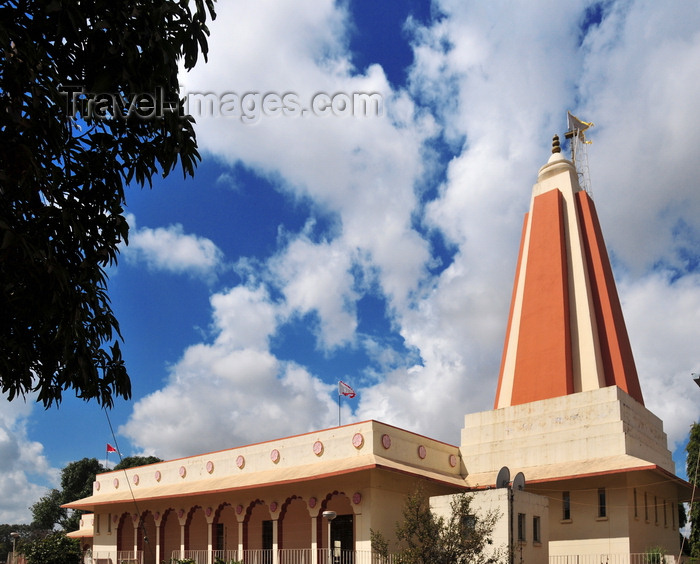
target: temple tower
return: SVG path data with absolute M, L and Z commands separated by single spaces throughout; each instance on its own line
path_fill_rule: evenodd
M 687 484 L 675 476 L 675 469 L 661 420 L 645 407 L 609 259 L 595 208 L 589 193 L 581 188 L 574 163 L 563 156 L 556 136 L 551 157 L 540 169 L 524 222 L 494 410 L 466 415 L 460 449 L 466 468 L 468 485 L 479 488 L 496 486 L 498 470 L 507 465 L 513 473 L 522 471 L 527 481 L 526 491 L 549 497 L 549 556 L 641 553 L 655 544 L 673 553 L 678 547 L 678 504 L 688 493 Z
M 574 164 L 561 155 L 558 138 L 554 139 L 552 157 L 540 170 L 532 195 L 529 213 L 525 217 L 508 324 L 495 404 L 498 408 L 616 385 L 643 405 L 643 398 L 611 268 L 593 201 L 587 192 L 580 188 Z

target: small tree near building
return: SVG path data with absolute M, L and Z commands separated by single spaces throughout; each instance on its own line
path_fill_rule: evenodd
M 690 536 L 688 540 L 690 556 L 697 558 L 700 557 L 700 502 L 698 499 L 698 491 L 697 487 L 700 483 L 699 467 L 700 461 L 700 423 L 694 423 L 691 428 L 689 441 L 686 448 L 687 454 L 687 473 L 688 479 L 696 488 L 695 498 L 689 509 L 689 518 L 691 522 Z
M 394 562 L 398 564 L 464 564 L 476 562 L 480 564 L 496 564 L 503 561 L 505 551 L 492 546 L 492 532 L 500 515 L 493 510 L 479 517 L 472 507 L 472 496 L 464 494 L 456 494 L 451 504 L 451 513 L 449 518 L 439 517 L 431 511 L 428 496 L 421 488 L 407 497 L 403 510 L 403 521 L 397 523 L 395 532 L 398 548 L 394 555 Z M 382 533 L 371 530 L 372 550 L 385 558 L 389 555 L 389 543 Z
M 81 558 L 80 544 L 78 540 L 69 538 L 63 532 L 54 532 L 44 538 L 28 542 L 21 546 L 21 553 L 25 556 L 27 564 L 80 564 Z

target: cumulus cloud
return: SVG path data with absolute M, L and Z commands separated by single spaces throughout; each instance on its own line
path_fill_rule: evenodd
M 211 41 L 210 62 L 187 75 L 187 90 L 203 92 L 294 92 L 305 102 L 316 92 L 379 92 L 387 112 L 383 118 L 261 117 L 253 126 L 230 118 L 198 119 L 198 139 L 205 150 L 231 165 L 242 163 L 274 182 L 278 189 L 309 202 L 313 209 L 337 218 L 337 230 L 320 241 L 303 232 L 281 238 L 277 254 L 251 273 L 252 284 L 220 292 L 211 298 L 215 339 L 188 347 L 163 389 L 139 401 L 123 431 L 142 448 L 177 455 L 278 436 L 333 424 L 331 387 L 304 367 L 275 358 L 268 343 L 276 331 L 296 315 L 318 318 L 317 341 L 323 350 L 361 345 L 376 362 L 359 377 L 364 383 L 354 417 L 379 419 L 457 443 L 464 413 L 492 408 L 522 221 L 539 168 L 546 162 L 552 133 L 563 133 L 567 108 L 596 123 L 590 154 L 594 196 L 612 256 L 643 387 L 650 408 L 665 419 L 672 446 L 681 443 L 697 413 L 685 382 L 700 335 L 693 318 L 700 300 L 697 266 L 698 167 L 691 136 L 700 117 L 692 102 L 697 99 L 700 44 L 698 6 L 584 2 L 519 4 L 436 1 L 434 13 L 442 15 L 425 25 L 408 21 L 415 56 L 406 89 L 392 89 L 379 65 L 357 72 L 346 44 L 351 22 L 345 8 L 329 0 L 304 7 L 297 2 L 277 2 L 271 11 L 262 3 L 222 3 Z M 357 301 L 373 293 L 386 302 L 386 315 L 409 354 L 400 358 L 394 346 L 358 334 Z M 427 145 L 440 136 L 455 152 L 441 177 Z M 436 253 L 430 238 L 437 234 L 452 248 L 448 264 L 432 273 Z M 226 429 L 225 445 L 204 431 L 214 428 Z M 288 426 L 290 412 L 295 414 L 294 430 Z M 590 19 L 600 9 L 601 22 Z
M 210 344 L 199 343 L 188 348 L 181 359 L 170 370 L 169 379 L 165 387 L 137 402 L 130 420 L 119 431 L 145 452 L 164 458 L 170 458 L 211 451 L 330 426 L 336 411 L 330 393 L 334 386 L 324 383 L 293 362 L 281 362 L 268 351 L 268 342 L 276 328 L 277 307 L 262 288 L 237 287 L 227 292 L 212 296 L 214 341 Z
M 46 458 L 41 444 L 28 438 L 27 429 L 27 422 L 33 406 L 20 400 L 8 401 L 4 398 L 0 398 L 0 489 L 3 493 L 3 499 L 0 508 L 0 523 L 30 523 L 32 519 L 30 507 L 40 499 L 47 491 L 46 483 L 55 484 L 58 478 L 59 471 L 51 466 Z
M 143 262 L 151 269 L 171 272 L 179 274 L 186 273 L 196 276 L 207 278 L 213 276 L 221 265 L 223 260 L 223 253 L 211 240 L 192 234 L 186 234 L 182 225 L 174 224 L 167 227 L 150 228 L 146 227 L 136 228 L 134 216 L 130 215 L 129 222 L 132 227 L 129 238 L 129 244 L 122 251 L 127 261 L 134 263 Z

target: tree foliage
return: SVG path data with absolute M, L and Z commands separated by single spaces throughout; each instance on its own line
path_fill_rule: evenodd
M 53 489 L 31 507 L 33 518 L 32 527 L 48 530 L 52 530 L 57 524 L 65 531 L 69 532 L 78 529 L 82 511 L 69 511 L 61 507 L 61 505 L 92 495 L 93 484 L 98 473 L 107 471 L 96 458 L 85 458 L 69 463 L 61 472 L 61 490 Z
M 32 527 L 36 529 L 49 531 L 53 530 L 56 525 L 63 522 L 67 518 L 67 513 L 66 509 L 61 507 L 63 498 L 61 492 L 54 488 L 44 495 L 34 504 L 30 508 L 33 516 Z
M 80 564 L 81 560 L 81 553 L 79 540 L 68 538 L 63 532 L 55 532 L 43 538 L 23 543 L 21 547 L 21 552 L 26 558 L 27 564 Z
M 30 525 L 22 524 L 0 524 L 0 562 L 8 562 L 8 556 L 12 551 L 12 547 L 13 545 L 11 533 L 16 532 L 21 536 L 15 541 L 17 546 L 25 540 L 33 537 L 33 531 Z
M 431 511 L 428 496 L 420 489 L 407 497 L 402 513 L 403 521 L 397 523 L 395 534 L 398 544 L 398 551 L 394 554 L 397 564 L 465 564 L 475 562 L 482 564 L 497 564 L 503 556 L 502 549 L 493 549 L 491 536 L 499 515 L 494 511 L 478 517 L 471 506 L 472 498 L 469 494 L 456 494 L 451 504 L 450 518 L 438 517 Z M 374 551 L 383 556 L 388 556 L 389 544 L 381 532 L 371 531 L 372 547 Z
M 10 400 L 34 391 L 45 407 L 60 402 L 64 391 L 72 389 L 78 397 L 111 407 L 115 397 L 130 398 L 131 387 L 119 347 L 119 326 L 108 301 L 106 267 L 117 262 L 118 246 L 128 238 L 128 226 L 123 213 L 126 184 L 150 185 L 154 174 L 168 175 L 179 163 L 185 176 L 193 174 L 199 156 L 191 117 L 183 115 L 179 93 L 178 68 L 180 61 L 188 71 L 207 50 L 207 20 L 215 17 L 212 0 L 7 0 L 0 5 L 0 254 L 0 382 L 2 393 Z
M 127 469 L 154 463 L 162 462 L 162 459 L 154 456 L 130 456 L 128 457 L 124 457 L 118 464 L 114 466 L 113 470 L 118 470 Z
M 700 468 L 698 467 L 700 463 L 700 423 L 694 423 L 691 428 L 689 441 L 686 447 L 687 455 L 687 475 L 690 482 L 696 486 L 696 498 L 689 511 L 689 518 L 691 522 L 690 538 L 688 542 L 691 557 L 700 557 L 700 500 L 697 499 L 698 493 L 697 487 L 700 486 Z

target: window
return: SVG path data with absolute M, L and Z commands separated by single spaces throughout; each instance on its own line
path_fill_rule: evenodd
M 225 550 L 226 548 L 225 544 L 224 527 L 224 523 L 215 523 L 214 528 L 215 550 Z
M 655 519 L 655 523 L 657 526 L 659 521 L 658 518 L 658 509 L 657 496 L 654 496 L 654 509 Z
M 541 543 L 541 524 L 539 516 L 533 516 L 533 543 Z
M 345 515 L 338 515 L 332 522 L 332 537 L 334 549 L 339 548 L 342 552 L 342 554 L 347 554 L 354 549 L 354 518 L 353 514 L 349 514 Z
M 98 534 L 100 534 L 100 514 L 95 514 L 94 521 L 95 532 Z
M 526 515 L 523 513 L 518 513 L 517 527 L 518 541 L 522 542 L 526 541 Z
M 110 534 L 111 534 L 111 526 L 112 520 L 111 513 L 108 514 L 107 525 L 107 533 Z
M 671 503 L 671 509 L 672 525 L 672 529 L 676 530 L 675 529 L 676 527 L 675 520 L 675 505 L 672 501 Z
M 606 496 L 606 492 L 605 488 L 598 488 L 598 518 L 603 518 L 607 517 Z
M 633 497 L 634 513 L 634 517 L 638 519 L 638 510 L 637 491 L 635 487 L 633 490 Z
M 644 494 L 644 501 L 645 521 L 649 522 L 648 500 L 648 495 L 646 491 Z
M 566 521 L 571 520 L 571 512 L 570 491 L 564 491 L 562 497 L 562 519 Z
M 262 564 L 272 564 L 273 532 L 273 520 L 262 520 L 262 546 L 263 550 L 262 557 Z
M 668 526 L 667 517 L 667 503 L 665 499 L 663 501 L 663 515 L 664 527 L 666 527 Z

